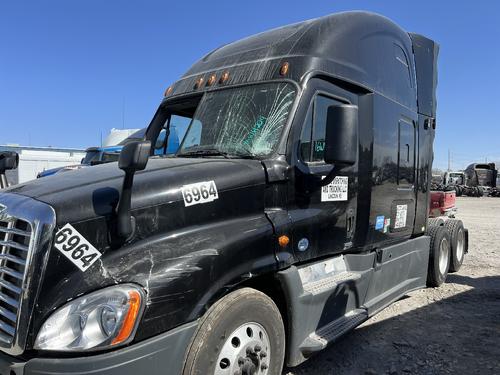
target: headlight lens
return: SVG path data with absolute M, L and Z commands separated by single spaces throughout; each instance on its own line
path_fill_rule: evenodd
M 44 350 L 71 351 L 80 351 L 105 348 L 127 343 L 133 339 L 143 308 L 144 292 L 134 285 L 118 285 L 101 290 L 76 299 L 63 306 L 49 317 L 40 330 L 35 342 L 35 349 Z

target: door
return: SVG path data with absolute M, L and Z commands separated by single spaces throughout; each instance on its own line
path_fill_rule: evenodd
M 356 207 L 355 183 L 357 163 L 353 166 L 342 169 L 335 177 L 332 183 L 326 186 L 321 186 L 321 182 L 332 170 L 332 166 L 325 163 L 323 159 L 325 144 L 325 134 L 327 123 L 327 111 L 330 106 L 345 104 L 338 98 L 334 97 L 323 91 L 317 91 L 312 96 L 299 137 L 296 157 L 297 163 L 291 189 L 291 201 L 289 205 L 289 213 L 292 223 L 292 241 L 296 257 L 301 261 L 312 259 L 341 252 L 352 247 L 352 239 L 354 234 Z

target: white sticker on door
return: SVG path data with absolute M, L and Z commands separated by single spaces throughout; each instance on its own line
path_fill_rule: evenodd
M 406 227 L 407 213 L 407 205 L 397 205 L 396 208 L 396 216 L 394 226 L 395 229 L 402 228 Z
M 68 223 L 56 233 L 54 245 L 62 254 L 83 272 L 85 272 L 94 262 L 100 258 L 102 254 L 91 244 L 73 227 Z
M 348 197 L 348 176 L 337 176 L 331 183 L 327 185 L 322 187 L 321 196 L 321 202 L 330 201 L 347 201 Z
M 186 207 L 198 204 L 206 203 L 211 202 L 218 199 L 218 193 L 216 185 L 213 180 L 209 181 L 200 182 L 192 184 L 184 185 L 181 187 L 184 203 Z

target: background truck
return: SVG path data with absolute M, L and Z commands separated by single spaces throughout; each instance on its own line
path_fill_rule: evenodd
M 495 163 L 484 163 L 486 164 L 473 163 L 468 166 L 464 171 L 466 178 L 467 182 L 467 186 L 476 188 L 481 190 L 484 195 L 490 195 L 497 188 L 496 184 L 497 178 L 498 173 L 495 166 Z
M 437 45 L 427 37 L 406 32 L 385 17 L 365 12 L 347 12 L 315 19 L 261 33 L 214 50 L 195 63 L 166 93 L 142 140 L 125 144 L 118 163 L 109 163 L 11 187 L 0 194 L 0 232 L 3 246 L 0 291 L 0 373 L 13 374 L 251 374 L 280 375 L 284 364 L 296 366 L 413 289 L 443 284 L 449 271 L 459 270 L 466 248 L 465 231 L 460 220 L 428 220 L 433 138 L 436 130 Z M 176 155 L 154 155 L 154 146 L 162 133 L 168 138 L 171 124 L 183 120 L 190 124 Z
M 133 141 L 142 140 L 147 129 L 145 128 L 137 131 L 115 146 L 99 147 L 91 147 L 86 150 L 86 154 L 80 164 L 54 168 L 42 171 L 37 176 L 37 178 L 45 177 L 59 173 L 70 171 L 106 163 L 118 161 L 120 153 L 124 145 Z M 184 124 L 179 124 L 172 126 L 169 130 L 168 143 L 166 137 L 166 130 L 157 138 L 156 145 L 154 152 L 155 155 L 166 155 L 176 153 L 180 143 L 177 126 L 182 126 Z M 185 129 L 180 129 L 183 130 L 182 135 L 185 133 Z
M 449 172 L 445 172 L 443 179 L 443 186 L 454 189 L 456 193 L 456 196 L 463 196 L 482 197 L 484 192 L 482 187 L 477 185 L 473 186 L 469 185 L 468 182 L 469 181 L 465 172 L 463 171 L 453 171 Z

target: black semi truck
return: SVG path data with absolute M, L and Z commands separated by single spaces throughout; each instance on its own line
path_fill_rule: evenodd
M 362 12 L 347 12 L 298 23 L 255 35 L 214 50 L 197 62 L 168 89 L 143 139 L 125 146 L 117 162 L 17 185 L 0 193 L 0 370 L 0 374 L 242 374 L 280 375 L 283 367 L 297 365 L 413 289 L 442 284 L 451 266 L 456 271 L 464 257 L 463 226 L 457 220 L 449 231 L 438 219 L 428 223 L 429 189 L 436 122 L 437 43 L 417 34 L 408 33 L 383 16 Z M 153 149 L 159 134 L 180 117 L 191 123 L 176 155 L 154 156 Z

